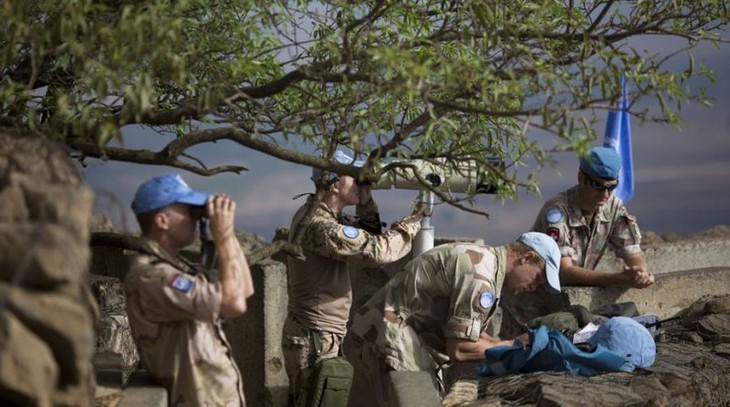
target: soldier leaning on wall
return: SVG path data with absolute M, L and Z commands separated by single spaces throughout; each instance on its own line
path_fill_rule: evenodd
M 621 165 L 621 158 L 615 150 L 605 147 L 596 147 L 591 149 L 587 157 L 581 158 L 577 185 L 546 201 L 536 219 L 532 230 L 546 233 L 555 239 L 561 249 L 561 284 L 567 285 L 644 288 L 654 284 L 654 276 L 649 270 L 640 248 L 641 235 L 635 218 L 628 213 L 621 200 L 612 193 L 617 186 Z M 607 273 L 594 270 L 608 247 L 612 248 L 625 264 L 623 271 L 618 273 Z
M 534 291 L 544 286 L 549 291 L 560 293 L 559 270 L 560 253 L 556 243 L 547 235 L 535 232 L 527 232 L 516 241 L 500 248 L 473 243 L 456 243 L 440 245 L 413 259 L 364 305 L 354 316 L 347 338 L 355 371 L 355 388 L 361 392 L 360 398 L 350 398 L 350 405 L 387 406 L 393 404 L 388 390 L 391 371 L 410 372 L 420 371 L 429 373 L 436 387 L 443 393 L 441 368 L 453 362 L 484 362 L 484 351 L 493 347 L 513 345 L 514 340 L 501 340 L 486 333 L 489 321 L 498 307 L 503 290 L 515 294 Z M 516 338 L 523 346 L 529 344 L 529 335 L 523 334 Z
M 232 352 L 221 325 L 222 319 L 243 314 L 247 307 L 247 300 L 254 292 L 249 266 L 234 233 L 235 202 L 225 195 L 210 195 L 194 191 L 176 174 L 155 177 L 142 184 L 137 191 L 132 206 L 141 228 L 143 252 L 135 256 L 125 279 L 126 306 L 132 331 L 142 363 L 152 376 L 168 389 L 170 404 L 174 406 L 245 406 L 241 374 L 232 357 Z M 209 219 L 213 240 L 216 246 L 218 282 L 208 282 L 202 266 L 190 263 L 179 255 L 180 250 L 194 242 L 198 222 L 203 216 Z

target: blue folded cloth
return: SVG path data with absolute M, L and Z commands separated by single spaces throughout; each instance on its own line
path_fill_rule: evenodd
M 579 349 L 562 333 L 543 326 L 530 330 L 531 345 L 525 348 L 518 340 L 511 346 L 501 346 L 489 349 L 485 353 L 486 361 L 478 367 L 477 371 L 481 376 L 498 375 L 509 373 L 527 373 L 539 371 L 567 372 L 583 376 L 591 376 L 606 372 L 625 371 L 629 372 L 638 367 L 650 367 L 653 363 L 656 350 L 653 338 L 646 328 L 630 318 L 614 317 L 603 323 L 590 342 L 595 348 L 589 352 Z

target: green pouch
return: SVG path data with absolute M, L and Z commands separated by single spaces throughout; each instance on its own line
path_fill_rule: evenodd
M 572 334 L 579 330 L 578 321 L 574 314 L 567 312 L 556 312 L 530 320 L 526 325 L 530 328 L 535 328 L 542 325 L 554 330 L 560 331 L 565 333 Z
M 318 358 L 312 367 L 311 386 L 310 396 L 307 405 L 311 407 L 319 407 L 346 406 L 353 377 L 353 367 L 343 356 L 329 358 Z

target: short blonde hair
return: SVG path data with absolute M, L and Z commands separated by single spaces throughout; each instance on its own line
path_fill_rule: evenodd
M 531 253 L 532 260 L 530 262 L 537 265 L 544 270 L 546 266 L 545 260 L 536 252 L 531 248 L 523 243 L 518 241 L 515 241 L 507 245 L 508 252 L 518 257 L 522 257 Z

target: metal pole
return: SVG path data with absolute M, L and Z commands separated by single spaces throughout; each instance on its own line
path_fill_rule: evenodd
M 425 216 L 421 222 L 421 229 L 414 238 L 413 251 L 413 256 L 416 257 L 434 247 L 434 227 L 430 225 L 430 216 Z M 432 191 L 420 191 L 417 198 L 420 202 L 425 203 L 429 206 L 428 211 L 430 214 L 433 208 L 434 198 Z

